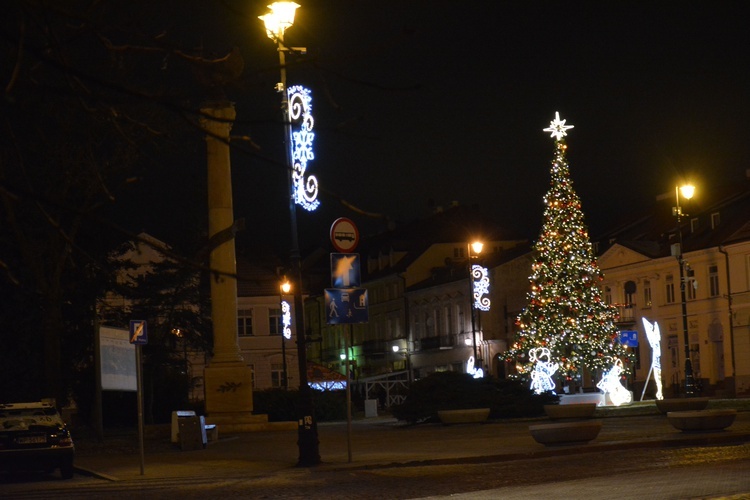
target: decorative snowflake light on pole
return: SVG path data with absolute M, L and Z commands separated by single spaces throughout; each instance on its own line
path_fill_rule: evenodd
M 315 176 L 306 175 L 308 161 L 314 159 L 313 143 L 315 136 L 313 131 L 314 123 L 312 112 L 312 99 L 310 90 L 298 85 L 288 88 L 288 102 L 289 118 L 292 125 L 291 137 L 293 147 L 292 151 L 294 192 L 295 202 L 308 211 L 313 211 L 321 204 L 317 198 L 318 192 L 318 182 Z
M 287 340 L 291 339 L 292 335 L 291 326 L 292 321 L 291 314 L 291 307 L 288 301 L 281 301 L 282 311 L 282 317 L 283 335 Z
M 474 306 L 477 309 L 483 311 L 489 311 L 491 303 L 489 297 L 485 296 L 489 294 L 489 287 L 490 283 L 489 278 L 488 269 L 480 265 L 476 264 L 472 266 L 472 275 L 474 282 L 473 290 Z
M 567 135 L 567 130 L 575 127 L 572 125 L 566 125 L 566 120 L 560 120 L 559 112 L 555 112 L 555 119 L 550 122 L 550 127 L 543 129 L 546 132 L 550 132 L 552 137 L 553 137 L 558 141 L 563 137 Z

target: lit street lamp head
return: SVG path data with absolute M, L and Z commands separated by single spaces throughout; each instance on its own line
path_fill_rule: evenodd
M 682 196 L 682 198 L 689 200 L 694 196 L 695 190 L 695 185 L 687 184 L 680 187 L 675 186 L 676 205 L 673 209 L 673 215 L 677 216 L 679 222 L 679 218 L 684 215 L 688 215 L 682 212 L 682 208 L 680 205 L 680 193 Z
M 483 247 L 483 243 L 479 241 L 476 241 L 471 244 L 472 251 L 473 249 L 474 254 L 480 254 L 482 251 Z
M 284 31 L 294 24 L 295 10 L 301 6 L 294 2 L 275 2 L 267 7 L 272 11 L 258 18 L 264 22 L 267 34 L 269 38 L 275 41 L 283 40 Z
M 685 185 L 684 185 L 679 188 L 683 198 L 687 199 L 691 199 L 693 197 L 695 190 L 695 186 L 689 184 Z

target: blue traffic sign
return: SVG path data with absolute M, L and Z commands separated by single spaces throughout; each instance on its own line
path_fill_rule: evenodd
M 130 344 L 139 345 L 145 345 L 148 343 L 147 324 L 146 320 L 131 320 L 129 326 L 129 332 Z
M 360 258 L 359 254 L 336 253 L 330 253 L 331 271 L 331 282 L 333 288 L 354 288 L 359 287 L 361 283 L 360 262 Z
M 325 295 L 326 317 L 328 324 L 350 324 L 365 323 L 369 320 L 367 288 L 345 288 L 343 289 L 325 289 Z
M 631 347 L 638 347 L 639 343 L 638 342 L 638 332 L 636 331 L 622 330 L 624 331 L 620 331 L 620 341 L 624 346 Z

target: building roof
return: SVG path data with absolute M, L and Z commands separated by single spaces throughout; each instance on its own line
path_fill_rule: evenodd
M 681 203 L 683 214 L 680 221 L 684 251 L 715 247 L 733 242 L 746 240 L 750 235 L 750 179 L 743 182 L 714 189 L 693 199 Z M 653 205 L 635 214 L 628 220 L 591 239 L 598 244 L 599 255 L 616 243 L 653 258 L 671 255 L 671 245 L 678 241 L 677 220 L 672 211 L 676 201 L 674 196 L 665 195 L 658 198 Z

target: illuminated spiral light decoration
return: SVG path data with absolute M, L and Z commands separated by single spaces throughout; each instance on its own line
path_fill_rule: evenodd
M 318 194 L 318 181 L 313 175 L 306 175 L 307 162 L 314 159 L 313 143 L 315 135 L 312 131 L 314 126 L 314 120 L 312 115 L 311 94 L 310 90 L 298 85 L 288 87 L 289 116 L 292 127 L 292 145 L 294 201 L 308 211 L 314 211 L 321 204 L 317 198 Z
M 288 301 L 281 301 L 282 311 L 282 317 L 283 335 L 287 340 L 291 339 L 292 335 L 291 326 L 291 307 Z
M 479 265 L 472 265 L 472 275 L 474 282 L 473 294 L 474 302 L 474 307 L 482 311 L 490 311 L 490 298 L 485 295 L 489 295 L 489 282 L 488 269 Z

